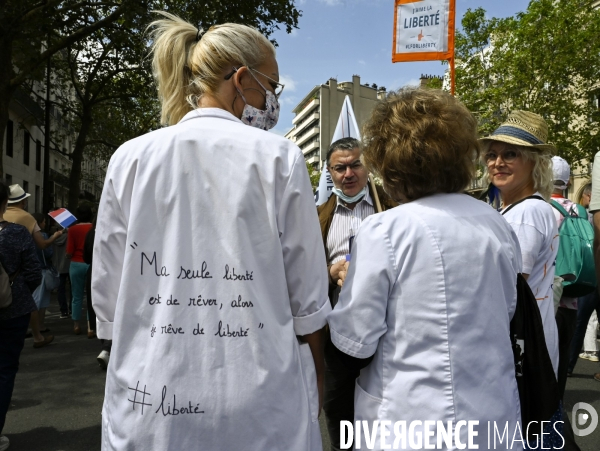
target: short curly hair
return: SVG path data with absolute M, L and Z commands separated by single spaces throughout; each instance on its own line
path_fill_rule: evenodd
M 364 148 L 363 153 L 365 164 L 371 171 L 382 178 L 386 192 L 395 200 L 399 201 L 403 199 L 414 200 L 437 193 L 447 193 L 462 192 L 472 182 L 480 149 L 477 133 L 477 121 L 464 105 L 448 93 L 438 90 L 427 90 L 415 88 L 404 88 L 391 92 L 375 106 L 372 116 L 363 127 Z

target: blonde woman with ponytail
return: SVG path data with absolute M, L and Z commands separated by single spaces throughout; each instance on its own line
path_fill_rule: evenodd
M 203 31 L 173 15 L 160 13 L 162 17 L 151 24 L 153 68 L 166 127 L 123 144 L 113 156 L 108 167 L 97 220 L 92 287 L 98 338 L 113 339 L 102 419 L 102 450 L 292 450 L 321 450 L 318 416 L 324 375 L 321 330 L 331 309 L 327 296 L 328 281 L 317 215 L 302 153 L 297 146 L 277 134 L 265 132 L 276 124 L 279 111 L 278 98 L 282 89 L 273 45 L 255 29 L 240 24 L 222 24 Z

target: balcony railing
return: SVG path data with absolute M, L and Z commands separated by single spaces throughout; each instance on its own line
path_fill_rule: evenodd
M 307 130 L 301 137 L 297 137 L 296 139 L 296 143 L 299 147 L 300 146 L 313 136 L 318 135 L 320 130 L 319 127 L 314 127 L 312 128 Z
M 293 124 L 297 124 L 300 121 L 320 103 L 319 99 L 314 99 L 308 103 L 302 110 L 302 111 L 295 116 L 292 121 Z
M 303 147 L 302 150 L 303 154 L 306 155 L 312 151 L 319 148 L 319 140 L 318 138 Z

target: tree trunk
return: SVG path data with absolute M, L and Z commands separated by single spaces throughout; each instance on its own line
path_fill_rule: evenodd
M 13 75 L 12 62 L 12 40 L 8 39 L 4 36 L 0 50 L 0 148 L 1 152 L 0 157 L 0 178 L 4 178 L 4 174 L 3 159 L 6 152 L 6 148 L 4 143 L 5 133 L 9 118 L 9 107 L 12 96 L 16 88 L 11 86 L 11 79 Z
M 81 167 L 83 159 L 83 155 L 88 134 L 91 128 L 93 120 L 92 117 L 91 107 L 87 106 L 84 106 L 82 120 L 78 135 L 72 155 L 72 165 L 69 180 L 69 186 L 68 209 L 76 215 L 79 201 L 81 174 Z

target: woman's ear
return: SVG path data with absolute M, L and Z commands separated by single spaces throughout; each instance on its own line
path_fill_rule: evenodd
M 246 87 L 248 82 L 248 78 L 250 75 L 247 66 L 242 66 L 234 73 L 233 78 L 234 85 L 241 93 Z

